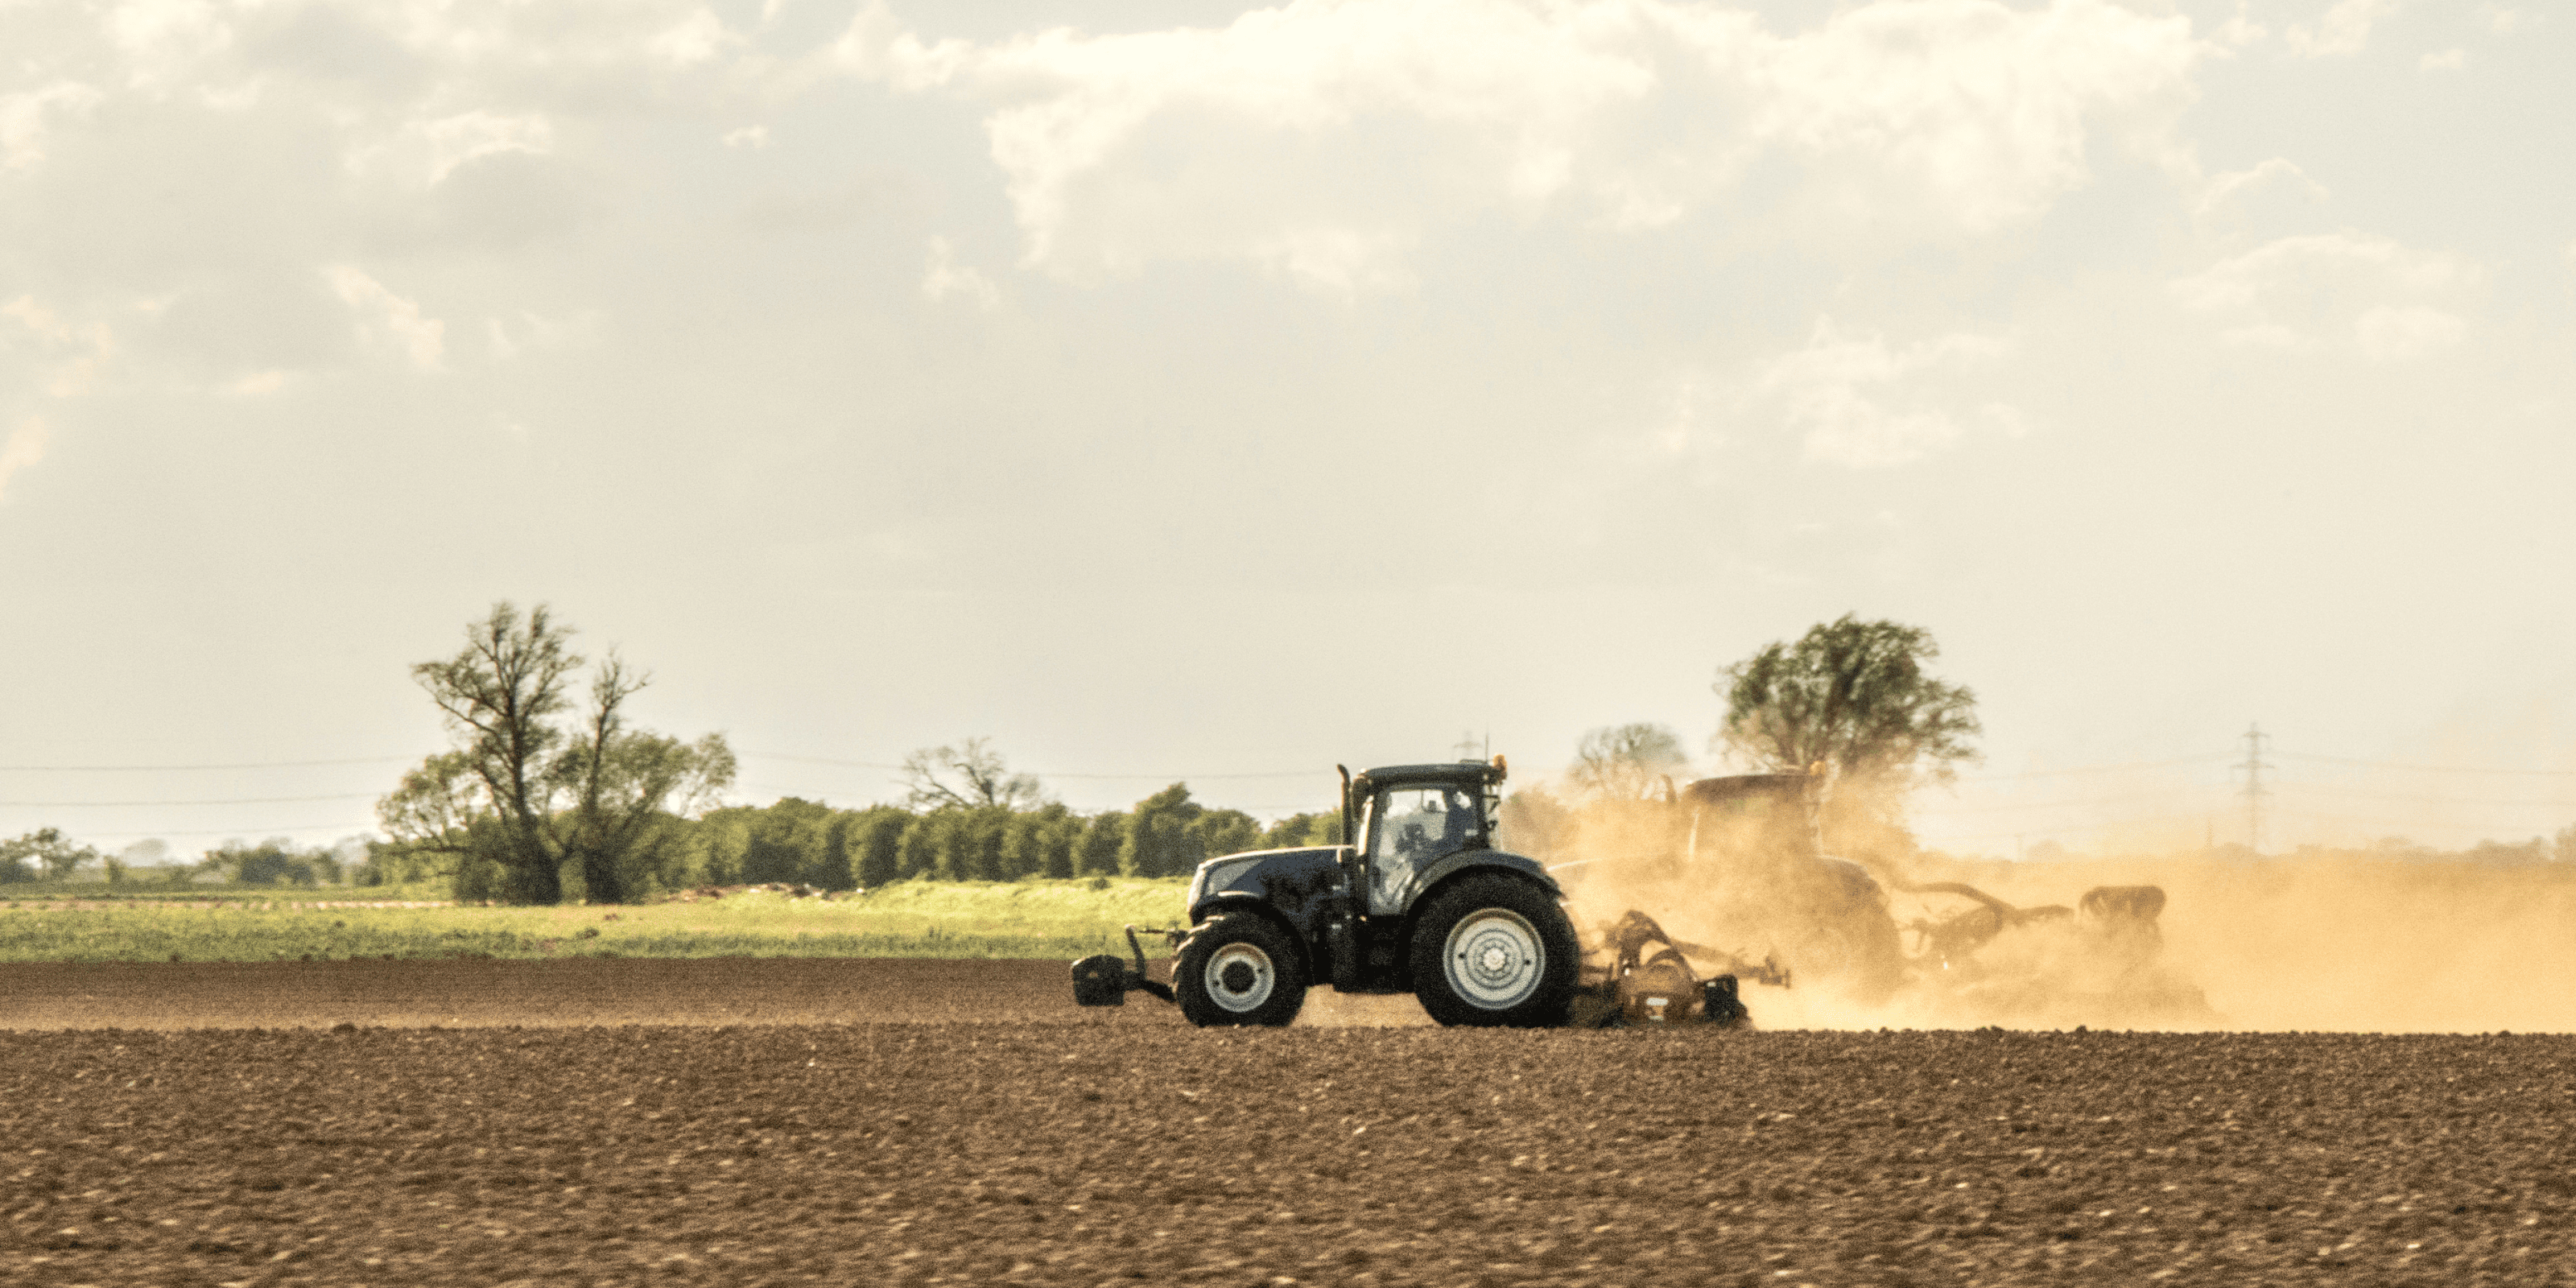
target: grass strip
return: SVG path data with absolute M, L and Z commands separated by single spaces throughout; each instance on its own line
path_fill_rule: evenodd
M 752 889 L 715 899 L 628 906 L 490 907 L 351 907 L 349 888 L 224 893 L 186 898 L 100 899 L 85 891 L 77 904 L 17 897 L 0 908 L 0 962 L 239 961 L 480 956 L 533 959 L 581 954 L 671 958 L 731 956 L 1014 958 L 1070 957 L 1125 949 L 1122 925 L 1178 925 L 1185 881 L 1113 879 L 995 883 L 908 882 L 826 901 Z

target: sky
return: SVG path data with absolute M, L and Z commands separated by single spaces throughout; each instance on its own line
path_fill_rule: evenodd
M 980 734 L 1077 809 L 1118 808 L 1179 777 L 1203 800 L 1271 816 L 1330 803 L 1332 769 L 1504 751 L 1525 784 L 1564 764 L 1588 728 L 1652 720 L 1707 748 L 1723 666 L 1846 612 L 1923 626 L 1980 705 L 1984 762 L 1915 804 L 1928 843 L 1989 853 L 2187 843 L 2526 840 L 2576 823 L 2576 146 L 2576 8 L 2453 0 L 1888 0 L 1707 5 L 1680 0 L 766 4 L 758 3 L 0 2 L 0 593 L 13 608 L 0 745 L 0 835 L 54 825 L 102 846 L 357 834 L 402 768 L 445 742 L 409 667 L 450 653 L 495 600 L 540 604 L 655 675 L 637 719 L 684 738 L 720 730 L 743 756 L 737 799 L 889 800 L 905 752 Z M 2267 814 L 2248 818 L 2237 764 L 2260 722 Z

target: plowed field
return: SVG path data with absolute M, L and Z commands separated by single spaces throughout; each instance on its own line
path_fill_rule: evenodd
M 2576 1283 L 2576 1038 L 2094 1033 L 1499 1032 L 1319 1024 L 1275 1032 L 1195 1032 L 1143 998 L 1118 1011 L 1075 1012 L 1058 963 L 810 962 L 320 963 L 233 967 L 38 967 L 1 969 L 0 1282 L 12 1285 L 1015 1283 L 1367 1284 Z M 1318 1017 L 1412 1018 L 1373 999 Z

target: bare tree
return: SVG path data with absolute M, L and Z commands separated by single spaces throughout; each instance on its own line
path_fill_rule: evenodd
M 487 857 L 501 863 L 506 897 L 518 903 L 554 903 L 562 898 L 560 869 L 567 860 L 578 861 L 589 900 L 623 903 L 627 862 L 669 817 L 703 808 L 734 778 L 735 760 L 720 734 L 692 744 L 627 727 L 625 702 L 650 682 L 611 653 L 592 676 L 588 708 L 574 722 L 567 689 L 586 661 L 570 648 L 571 629 L 557 626 L 541 604 L 523 618 L 507 601 L 467 629 L 467 647 L 449 660 L 419 664 L 412 673 L 443 713 L 458 747 L 426 758 L 378 806 L 379 819 L 392 839 L 415 851 Z
M 1045 800 L 1039 781 L 1032 775 L 1010 773 L 1001 754 L 992 750 L 985 737 L 969 737 L 956 747 L 944 746 L 918 750 L 906 756 L 901 773 L 908 805 L 918 809 L 1003 807 L 1022 810 L 1040 805 Z
M 1687 771 L 1687 760 L 1677 734 L 1666 726 L 1652 723 L 1635 723 L 1595 729 L 1585 734 L 1578 745 L 1576 762 L 1569 771 L 1570 780 L 1583 795 L 1598 799 L 1640 799 L 1659 789 L 1672 774 Z

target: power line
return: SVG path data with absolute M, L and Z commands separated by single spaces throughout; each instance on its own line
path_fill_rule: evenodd
M 905 767 L 899 764 L 855 761 L 765 753 L 745 750 L 739 753 L 743 757 L 754 759 L 776 760 L 803 763 L 845 767 L 900 771 Z
M 39 808 L 113 807 L 152 807 L 278 803 L 302 803 L 355 800 L 370 800 L 379 798 L 384 793 L 359 793 L 331 795 L 266 798 L 201 799 L 195 800 L 59 801 L 0 801 L 0 807 Z
M 374 822 L 309 825 L 274 825 L 244 826 L 186 831 L 84 832 L 79 835 L 87 839 L 146 838 L 209 836 L 240 837 L 301 832 L 328 831 L 344 832 L 373 830 Z
M 2172 798 L 2173 792 L 2141 792 L 2076 800 L 2013 803 L 1962 807 L 1925 807 L 1920 812 L 1927 816 L 1988 813 L 2112 804 L 2147 799 Z
M 2286 782 L 2278 785 L 2289 790 L 2385 800 L 2408 801 L 2437 804 L 2523 807 L 2576 808 L 2576 800 L 2489 800 L 2379 792 L 2362 789 L 2334 787 L 2316 784 Z
M 1297 805 L 1257 804 L 1219 804 L 1212 802 L 1198 802 L 1209 809 L 1233 809 L 1256 814 L 1320 813 L 1329 811 L 1334 805 L 1330 797 L 1320 797 Z M 736 784 L 736 790 L 751 798 L 767 795 L 782 798 L 792 797 L 824 805 L 829 794 L 800 791 L 784 791 L 773 786 L 756 784 Z
M 2471 825 L 2443 825 L 2438 820 L 2359 817 L 2338 813 L 2305 810 L 2285 809 L 2278 812 L 2317 821 L 2352 824 L 2367 824 L 2380 827 L 2397 828 L 2422 828 L 2429 824 L 2439 831 L 2457 833 L 2473 830 Z M 2482 830 L 2484 825 L 2473 825 Z
M 347 759 L 269 762 L 138 765 L 0 765 L 0 772 L 163 772 L 295 768 L 369 764 L 410 763 L 414 757 L 365 757 Z
M 2576 770 L 2498 769 L 2434 766 L 2397 762 L 2374 761 L 2351 758 L 2290 752 L 2279 753 L 2283 758 L 2367 767 L 2397 769 L 2418 772 L 2576 777 Z
M 1985 775 L 1957 778 L 1958 782 L 1990 782 L 2018 780 L 2031 778 L 2144 770 L 2208 764 L 2211 759 L 2206 756 L 2154 762 L 2134 762 L 1995 775 Z
M 1274 772 L 1196 774 L 1170 773 L 1081 773 L 1026 769 L 1019 771 L 1043 778 L 1093 780 L 1156 780 L 1165 781 L 1263 779 L 1322 776 L 1317 770 L 1310 768 L 1305 770 Z M 901 771 L 907 766 L 878 762 L 863 762 L 814 757 L 794 756 L 745 750 L 740 754 L 746 758 L 784 761 L 854 768 Z
M 1954 844 L 1959 842 L 1998 840 L 2033 835 L 2050 836 L 2127 827 L 2144 824 L 2168 824 L 2177 827 L 2186 826 L 2188 821 L 2171 815 L 2141 815 L 2099 822 L 2068 824 L 2044 828 L 2024 828 L 2009 832 L 1961 835 L 1934 835 L 1927 829 L 1925 844 Z

